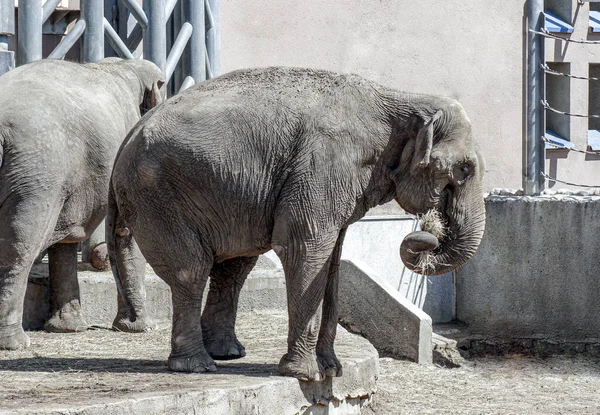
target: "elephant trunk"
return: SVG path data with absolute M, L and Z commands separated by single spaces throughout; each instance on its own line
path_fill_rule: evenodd
M 485 207 L 480 184 L 475 183 L 465 187 L 456 189 L 456 193 L 450 192 L 442 214 L 442 219 L 446 226 L 444 235 L 439 239 L 428 232 L 419 231 L 409 234 L 403 241 L 400 248 L 401 258 L 406 267 L 415 272 L 425 275 L 439 275 L 453 271 L 463 265 L 476 251 L 482 238 L 485 226 Z

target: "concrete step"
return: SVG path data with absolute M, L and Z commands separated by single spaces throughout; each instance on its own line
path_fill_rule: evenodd
M 78 277 L 79 281 L 83 314 L 88 324 L 93 325 L 104 325 L 111 324 L 116 315 L 117 307 L 117 292 L 115 282 L 111 271 L 96 271 L 86 264 L 79 264 Z M 261 261 L 250 274 L 242 290 L 238 308 L 239 312 L 246 312 L 262 310 L 287 310 L 286 302 L 285 283 L 282 270 L 270 261 L 266 259 Z M 35 264 L 30 275 L 25 302 L 23 321 L 24 328 L 28 330 L 42 329 L 48 317 L 49 307 L 49 284 L 47 263 Z M 147 307 L 153 318 L 159 321 L 170 321 L 172 314 L 170 289 L 148 265 L 146 279 Z
M 74 414 L 97 415 L 138 414 L 142 415 L 165 414 L 241 414 L 359 414 L 371 401 L 379 374 L 379 361 L 377 352 L 366 339 L 349 333 L 339 326 L 336 341 L 336 353 L 343 366 L 343 376 L 319 382 L 301 382 L 296 379 L 279 376 L 277 365 L 286 348 L 287 316 L 285 312 L 254 311 L 239 314 L 236 329 L 238 337 L 246 348 L 247 356 L 235 361 L 217 362 L 217 372 L 209 374 L 187 374 L 168 372 L 167 359 L 170 349 L 170 324 L 162 322 L 155 331 L 138 334 L 124 333 L 100 329 L 68 334 L 46 333 L 42 331 L 29 332 L 32 344 L 28 349 L 8 352 L 0 350 L 0 414 Z

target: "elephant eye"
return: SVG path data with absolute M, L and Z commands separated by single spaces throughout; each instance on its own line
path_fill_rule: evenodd
M 461 184 L 470 177 L 472 169 L 472 166 L 468 163 L 463 163 L 456 165 L 453 172 L 453 179 L 460 184 Z

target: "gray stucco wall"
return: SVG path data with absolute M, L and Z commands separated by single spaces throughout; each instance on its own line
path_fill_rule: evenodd
M 479 249 L 472 259 L 456 273 L 456 310 L 458 319 L 467 323 L 470 332 L 489 338 L 509 339 L 522 338 L 546 338 L 558 341 L 583 341 L 600 338 L 600 239 L 600 196 L 546 195 L 538 197 L 517 197 L 489 196 L 486 201 L 487 219 L 485 234 Z

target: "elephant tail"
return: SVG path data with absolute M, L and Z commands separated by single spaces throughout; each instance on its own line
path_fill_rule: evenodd
M 111 267 L 118 291 L 121 296 L 124 296 L 125 291 L 122 283 L 117 260 L 117 243 L 116 238 L 117 224 L 119 220 L 119 212 L 112 183 L 110 183 L 109 190 L 107 214 L 105 222 L 105 236 Z

